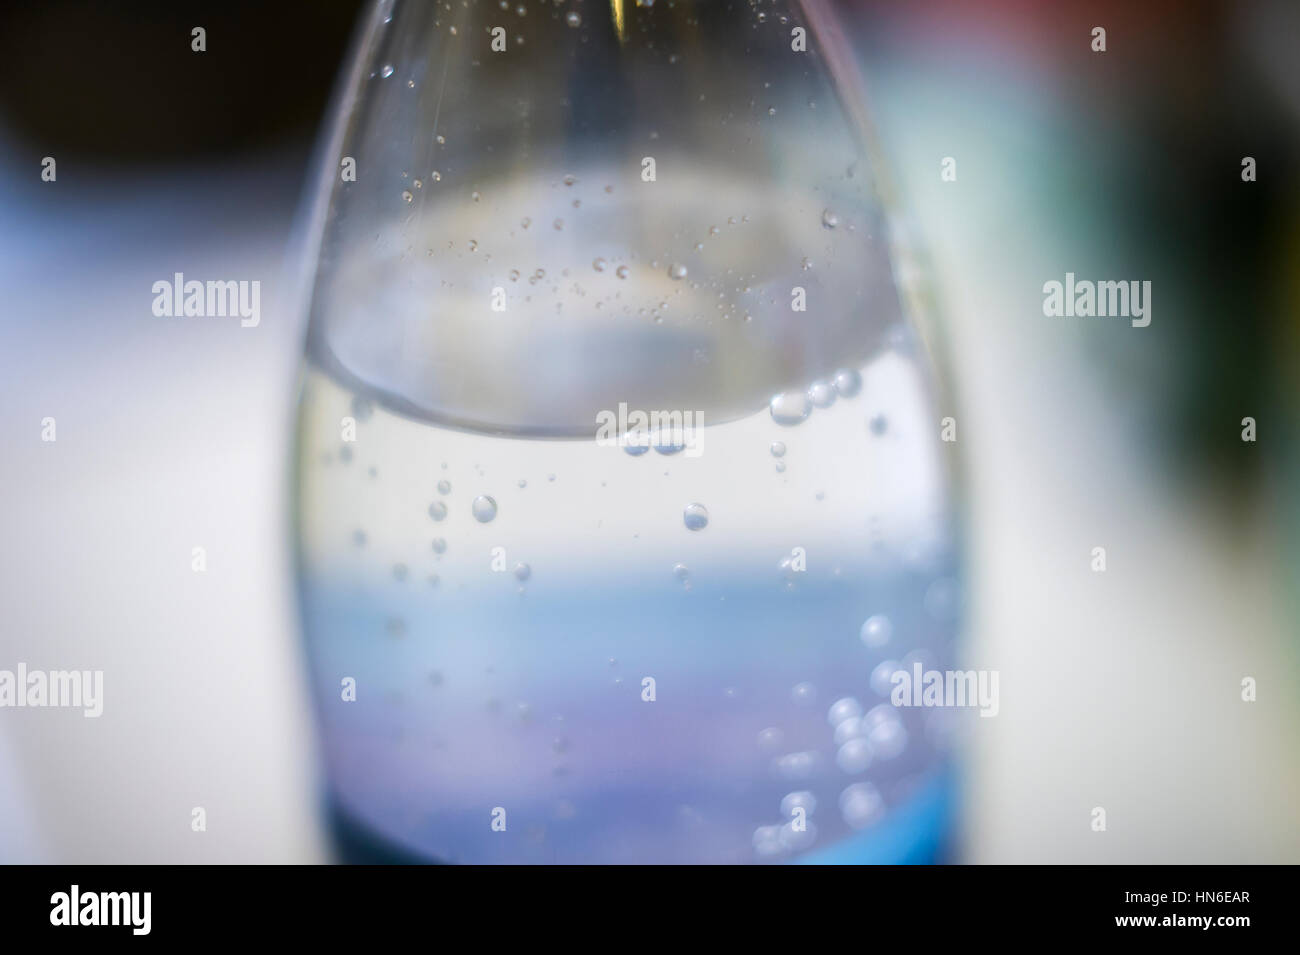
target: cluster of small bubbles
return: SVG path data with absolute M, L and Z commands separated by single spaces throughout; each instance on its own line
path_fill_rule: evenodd
M 888 643 L 892 634 L 892 624 L 888 617 L 882 614 L 877 614 L 868 618 L 862 625 L 860 631 L 860 639 L 866 646 L 875 648 L 883 646 Z
M 364 547 L 367 541 L 367 536 L 364 530 L 357 529 L 352 536 L 353 543 L 357 548 Z
M 390 64 L 386 64 L 381 68 L 380 73 L 381 77 L 388 78 L 394 73 L 394 67 Z
M 862 716 L 863 709 L 858 700 L 852 697 L 844 697 L 832 704 L 828 711 L 827 720 L 832 727 L 836 727 L 847 720 Z
M 808 389 L 808 397 L 810 402 L 818 408 L 827 408 L 834 404 L 837 397 L 837 393 L 832 383 L 825 380 L 819 379 L 811 384 Z
M 883 661 L 874 668 L 869 679 L 869 684 L 872 690 L 882 697 L 889 697 L 893 688 L 892 677 L 900 668 L 899 661 L 890 659 Z
M 875 786 L 869 783 L 855 783 L 845 788 L 839 798 L 839 809 L 844 820 L 850 827 L 860 830 L 879 820 L 885 814 L 885 803 L 883 797 Z
M 671 279 L 676 280 L 681 280 L 687 276 L 687 269 L 685 265 L 681 264 L 674 264 L 669 267 L 668 274 Z
M 447 506 L 444 502 L 436 500 L 429 505 L 428 512 L 431 518 L 436 521 L 442 521 L 446 517 L 448 510 Z
M 780 441 L 774 441 L 770 446 L 770 451 L 773 457 L 780 458 L 784 456 L 787 450 L 785 444 Z
M 849 369 L 841 369 L 834 374 L 833 381 L 836 390 L 841 397 L 849 398 L 857 395 L 861 388 L 862 381 L 860 375 L 857 371 Z
M 445 538 L 435 538 L 432 542 L 432 548 L 435 553 L 442 554 L 446 551 L 447 545 Z
M 770 403 L 770 412 L 773 419 L 778 425 L 787 426 L 796 425 L 806 420 L 811 411 L 811 404 L 807 394 L 802 391 L 787 391 L 774 396 Z
M 473 499 L 471 508 L 474 518 L 481 523 L 491 522 L 497 514 L 497 504 L 492 497 L 485 495 L 479 495 Z
M 874 754 L 881 759 L 892 759 L 903 753 L 907 743 L 907 733 L 897 709 L 891 704 L 883 703 L 871 709 L 862 720 L 862 726 Z
M 529 564 L 523 562 L 516 564 L 513 572 L 516 579 L 522 582 L 528 580 L 531 575 L 531 569 Z
M 414 197 L 412 193 L 408 190 L 403 190 L 402 194 L 402 199 L 407 203 L 411 203 Z
M 399 581 L 405 581 L 408 575 L 408 569 L 406 565 L 401 563 L 393 565 L 392 571 L 393 577 Z
M 816 687 L 810 682 L 805 681 L 797 684 L 791 689 L 791 698 L 793 702 L 799 705 L 811 705 L 816 701 L 817 693 Z
M 792 816 L 797 809 L 802 809 L 806 815 L 810 816 L 814 814 L 817 804 L 814 794 L 805 790 L 791 792 L 783 797 L 780 804 L 780 811 L 782 815 L 788 818 Z
M 836 755 L 836 762 L 840 769 L 847 774 L 854 775 L 865 772 L 872 762 L 873 751 L 869 740 L 861 737 L 855 737 L 847 740 L 838 749 Z
M 443 495 L 446 495 L 450 493 L 451 487 L 450 482 L 445 479 L 438 481 L 437 488 L 438 492 Z
M 807 849 L 814 844 L 817 834 L 817 828 L 813 822 L 806 820 L 801 826 L 796 827 L 793 820 L 780 827 L 780 839 L 782 847 L 786 852 L 799 852 Z
M 624 265 L 620 265 L 616 270 L 616 274 L 619 279 L 626 279 L 630 273 L 628 266 Z
M 781 855 L 784 850 L 781 839 L 781 827 L 776 825 L 765 825 L 757 828 L 752 836 L 752 844 L 756 855 L 761 858 L 772 858 Z
M 823 210 L 821 221 L 824 227 L 830 229 L 836 228 L 839 224 L 839 218 L 837 213 L 829 207 Z
M 703 504 L 693 503 L 685 507 L 683 513 L 684 524 L 688 530 L 694 531 L 703 530 L 709 523 L 709 514 Z
M 885 433 L 888 425 L 887 418 L 882 414 L 877 414 L 870 419 L 869 424 L 870 431 L 875 435 L 879 436 Z

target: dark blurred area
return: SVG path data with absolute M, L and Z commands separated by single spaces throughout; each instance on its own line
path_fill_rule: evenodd
M 47 0 L 43 2 L 6 4 L 0 12 L 0 120 L 37 155 L 53 154 L 68 162 L 69 173 L 77 167 L 227 161 L 238 154 L 310 142 L 319 126 L 362 2 L 347 0 L 281 4 L 242 0 L 224 3 L 96 2 L 90 0 Z M 191 30 L 197 26 L 206 29 L 206 52 L 192 51 Z

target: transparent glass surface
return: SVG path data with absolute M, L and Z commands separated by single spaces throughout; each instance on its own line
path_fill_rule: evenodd
M 460 2 L 379 4 L 365 26 L 328 155 L 315 219 L 310 328 L 299 419 L 297 503 L 301 608 L 332 809 L 344 846 L 358 856 L 473 862 L 925 861 L 943 851 L 950 809 L 946 713 L 891 706 L 889 676 L 899 665 L 945 666 L 959 615 L 954 520 L 931 361 L 900 297 L 888 216 L 829 8 L 819 3 Z

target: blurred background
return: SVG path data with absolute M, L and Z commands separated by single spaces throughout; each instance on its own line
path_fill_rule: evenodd
M 1300 7 L 1287 0 L 1212 3 L 852 2 L 839 2 L 907 223 L 938 301 L 949 384 L 957 399 L 969 552 L 967 664 L 1001 671 L 1001 715 L 974 725 L 966 744 L 963 860 L 974 862 L 1300 862 L 1300 645 L 1297 640 L 1296 378 L 1300 308 L 1300 60 Z M 317 816 L 314 746 L 291 589 L 288 496 L 293 401 L 304 333 L 289 256 L 313 154 L 361 2 L 117 4 L 51 1 L 0 10 L 0 488 L 6 531 L 0 543 L 0 667 L 104 669 L 105 716 L 89 721 L 74 710 L 0 710 L 0 862 L 300 862 L 329 858 Z M 178 272 L 260 279 L 262 322 L 170 322 L 153 317 L 151 283 Z M 1042 316 L 1043 284 L 1065 275 L 1152 280 L 1152 325 Z M 1091 807 L 1105 806 L 1110 830 L 1101 838 L 1088 827 Z M 207 29 L 207 53 L 190 52 L 191 27 Z M 208 833 L 190 832 L 193 806 L 207 809 Z M 207 548 L 208 573 L 191 572 L 192 547 Z M 42 418 L 57 418 L 58 442 L 41 442 Z M 1241 702 L 1242 678 L 1258 680 L 1258 701 Z M 1092 27 L 1107 29 L 1106 53 L 1090 50 Z M 44 156 L 57 159 L 57 182 L 40 181 Z M 1258 421 L 1258 441 L 1240 440 L 1244 416 Z M 1107 573 L 1090 569 L 1095 546 L 1107 548 Z M 943 158 L 957 159 L 957 181 L 940 181 Z M 1257 182 L 1240 178 L 1245 156 L 1257 160 Z

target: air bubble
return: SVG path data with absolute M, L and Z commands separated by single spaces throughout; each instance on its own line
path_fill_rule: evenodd
M 394 72 L 394 68 L 391 64 L 387 64 L 382 67 L 380 74 L 382 78 L 389 78 Z
M 802 391 L 789 391 L 777 395 L 772 398 L 770 404 L 770 410 L 772 418 L 778 425 L 789 426 L 797 425 L 807 418 L 811 410 L 811 404 L 807 395 Z
M 822 214 L 822 223 L 825 228 L 832 229 L 836 228 L 839 224 L 839 216 L 832 210 L 826 207 Z
M 669 277 L 674 280 L 680 280 L 686 277 L 688 273 L 686 266 L 681 264 L 674 264 L 669 267 L 668 273 Z
M 531 567 L 526 563 L 518 563 L 514 569 L 514 576 L 521 582 L 529 579 L 531 575 Z
M 438 492 L 443 495 L 449 494 L 451 487 L 450 482 L 444 479 L 438 482 L 437 487 Z
M 808 391 L 808 397 L 812 404 L 820 408 L 830 407 L 836 401 L 837 393 L 834 387 L 830 382 L 823 380 L 817 380 L 810 385 Z
M 872 762 L 873 753 L 871 744 L 867 739 L 859 737 L 849 740 L 839 747 L 836 756 L 836 762 L 842 771 L 852 775 L 865 772 Z
M 487 523 L 493 520 L 497 514 L 497 504 L 492 497 L 485 495 L 479 495 L 473 499 L 471 510 L 475 519 L 482 523 Z
M 844 821 L 854 829 L 863 829 L 880 819 L 885 814 L 885 802 L 879 791 L 874 785 L 867 783 L 856 783 L 844 789 L 839 798 L 839 807 Z
M 843 369 L 836 372 L 833 379 L 835 387 L 840 396 L 847 398 L 857 395 L 861 388 L 862 383 L 860 374 L 856 371 L 848 369 Z
M 690 530 L 695 531 L 703 529 L 708 525 L 709 519 L 708 511 L 702 504 L 692 503 L 685 508 L 683 512 L 684 525 Z
M 810 705 L 815 702 L 817 695 L 816 687 L 810 682 L 801 682 L 793 687 L 791 691 L 791 697 L 792 701 L 799 705 Z
M 780 458 L 784 456 L 786 452 L 786 445 L 780 441 L 774 441 L 770 446 L 770 451 L 773 457 Z
M 435 501 L 429 505 L 428 512 L 431 518 L 437 521 L 442 521 L 446 516 L 448 511 L 447 506 L 443 501 Z
M 446 551 L 447 545 L 445 538 L 437 538 L 432 541 L 432 548 L 435 553 L 440 554 L 444 553 Z
M 617 277 L 621 279 L 626 279 L 629 274 L 629 268 L 625 265 L 620 265 L 616 270 Z
M 877 614 L 870 617 L 862 625 L 860 629 L 860 639 L 866 646 L 875 648 L 886 645 L 892 635 L 892 623 L 886 615 Z

